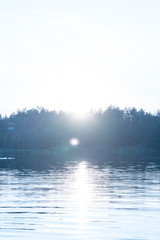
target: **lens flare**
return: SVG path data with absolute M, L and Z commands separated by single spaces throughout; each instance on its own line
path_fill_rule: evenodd
M 72 146 L 76 146 L 79 145 L 79 139 L 75 138 L 71 138 L 73 139 L 70 139 L 70 143 Z

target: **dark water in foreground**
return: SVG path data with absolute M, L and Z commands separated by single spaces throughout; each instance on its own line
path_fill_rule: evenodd
M 0 239 L 25 240 L 31 239 L 80 240 L 131 240 L 135 239 L 140 240 L 160 240 L 160 165 L 151 161 L 146 164 L 129 165 L 121 164 L 114 166 L 109 163 L 93 164 L 87 160 L 73 161 L 50 165 L 40 169 L 33 167 L 26 169 L 22 166 L 17 167 L 13 160 L 7 160 L 8 164 L 4 160 L 0 160 Z M 13 161 L 10 165 L 9 161 Z

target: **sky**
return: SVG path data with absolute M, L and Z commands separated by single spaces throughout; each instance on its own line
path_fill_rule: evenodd
M 65 0 L 0 0 L 0 114 L 7 115 L 19 109 L 27 108 L 28 109 L 40 106 L 52 110 L 61 110 L 83 114 L 88 111 L 92 110 L 103 109 L 110 105 L 117 106 L 121 108 L 130 107 L 142 108 L 147 111 L 156 112 L 160 107 L 160 11 L 160 0 L 154 0 Z

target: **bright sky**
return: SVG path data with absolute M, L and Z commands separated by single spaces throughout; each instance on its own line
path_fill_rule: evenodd
M 160 108 L 160 0 L 154 0 L 43 0 L 0 0 L 0 112 L 3 116 L 19 109 L 41 106 L 51 110 L 55 109 L 83 113 L 92 109 L 102 108 L 103 109 L 112 104 L 121 108 L 126 107 L 131 107 L 144 108 L 145 110 L 153 112 Z

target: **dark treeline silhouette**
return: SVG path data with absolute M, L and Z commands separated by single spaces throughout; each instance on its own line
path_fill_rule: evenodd
M 98 146 L 102 146 L 108 148 L 117 149 L 129 147 L 140 147 L 156 149 L 160 149 L 160 116 L 159 112 L 155 115 L 148 113 L 143 110 L 138 110 L 134 108 L 130 108 L 122 110 L 117 107 L 109 106 L 104 112 L 100 111 L 91 114 L 86 120 L 80 121 L 75 120 L 72 115 L 61 112 L 57 113 L 56 111 L 49 111 L 43 108 L 39 108 L 35 109 L 18 111 L 17 113 L 12 114 L 8 117 L 0 117 L 0 149 L 50 149 L 57 147 L 65 146 L 69 145 L 69 140 L 74 137 L 78 138 L 80 141 L 80 147 L 84 148 Z

